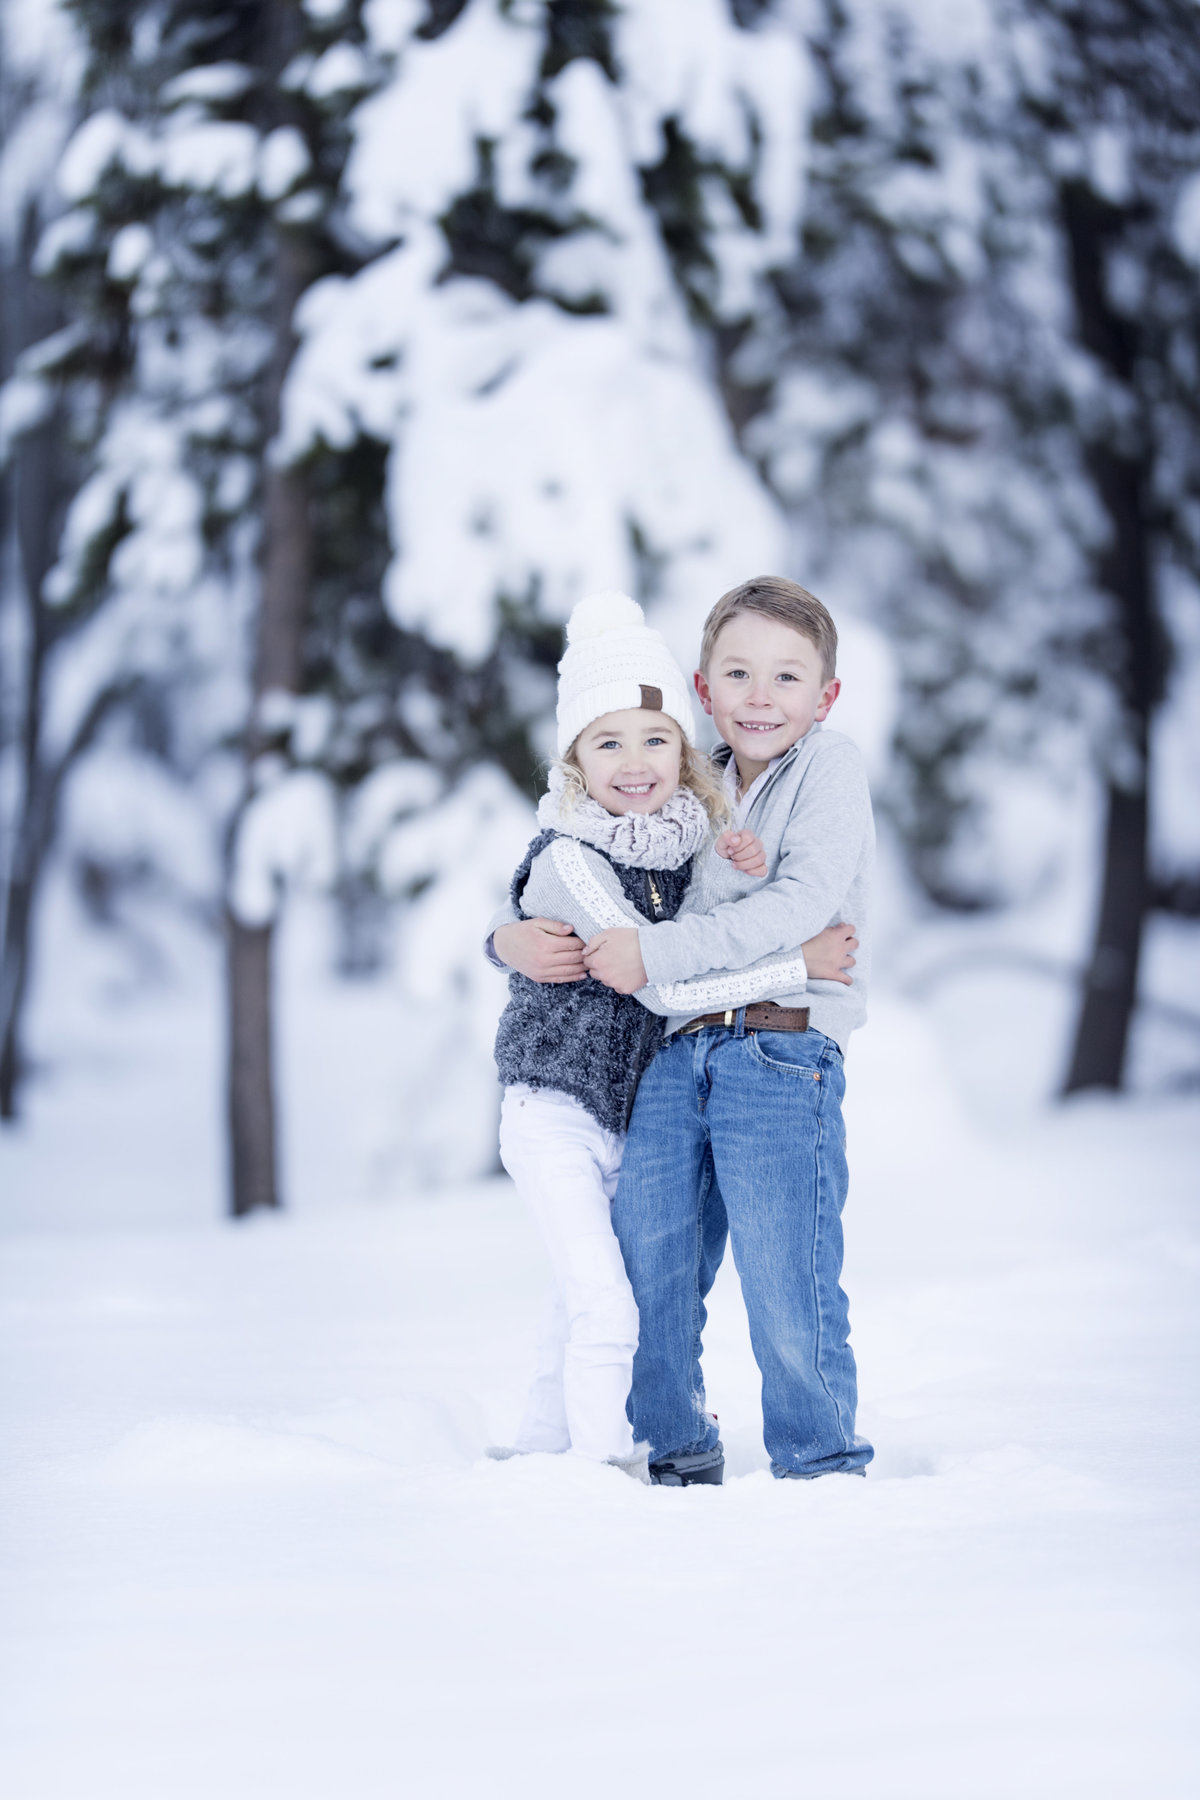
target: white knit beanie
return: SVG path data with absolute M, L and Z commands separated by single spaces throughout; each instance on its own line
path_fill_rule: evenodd
M 666 714 L 678 724 L 688 742 L 694 742 L 695 724 L 689 684 L 660 633 L 645 624 L 642 608 L 631 598 L 615 590 L 591 594 L 576 605 L 567 626 L 567 649 L 558 666 L 559 679 L 557 713 L 558 753 L 561 757 L 589 724 L 606 713 L 643 707 Z

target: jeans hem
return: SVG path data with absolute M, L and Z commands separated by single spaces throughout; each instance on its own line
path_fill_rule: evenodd
M 843 1459 L 815 1469 L 788 1469 L 774 1462 L 771 1463 L 771 1475 L 778 1480 L 814 1480 L 833 1473 L 842 1473 L 859 1476 L 865 1476 L 867 1463 L 871 1457 L 865 1457 L 854 1461 Z

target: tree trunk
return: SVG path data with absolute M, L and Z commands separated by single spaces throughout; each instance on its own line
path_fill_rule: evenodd
M 18 1092 L 24 1068 L 22 1033 L 29 969 L 33 904 L 40 858 L 34 856 L 28 814 L 20 821 L 6 896 L 3 944 L 0 963 L 0 1120 L 11 1123 L 18 1115 Z
M 33 914 L 49 835 L 49 820 L 43 784 L 37 769 L 27 770 L 20 817 L 17 822 L 5 898 L 3 943 L 0 952 L 0 1120 L 10 1122 L 18 1116 L 19 1089 L 24 1071 L 23 1028 L 31 959 Z
M 1110 519 L 1112 537 L 1099 572 L 1103 586 L 1116 600 L 1128 769 L 1109 778 L 1098 918 L 1063 1094 L 1093 1088 L 1120 1090 L 1125 1078 L 1129 1037 L 1138 999 L 1138 974 L 1144 929 L 1153 902 L 1148 857 L 1150 719 L 1159 690 L 1160 652 L 1143 499 L 1146 472 L 1140 464 L 1103 450 L 1091 458 L 1098 491 Z
M 230 1157 L 230 1207 L 234 1217 L 281 1204 L 276 1157 L 276 1125 L 272 1056 L 272 925 L 245 925 L 230 912 L 227 919 L 228 1039 L 228 1106 Z M 247 773 L 263 747 L 259 703 L 267 691 L 299 692 L 302 677 L 304 629 L 308 613 L 312 565 L 307 473 L 297 468 L 276 468 L 263 461 L 263 529 L 260 591 L 253 678 L 253 709 L 246 736 Z M 297 303 L 312 275 L 310 250 L 299 234 L 276 224 L 274 248 L 273 351 L 263 393 L 263 441 L 268 451 L 279 425 L 281 394 L 295 346 L 292 321 Z M 279 0 L 263 7 L 264 125 L 284 124 L 288 103 L 276 84 L 295 47 L 298 9 Z
M 1118 1090 L 1123 1084 L 1130 1028 L 1137 1002 L 1138 971 L 1144 923 L 1149 909 L 1146 864 L 1148 810 L 1145 786 L 1131 792 L 1109 785 L 1107 799 L 1107 819 L 1099 917 L 1090 961 L 1084 979 L 1084 992 L 1063 1094 L 1094 1088 Z
M 275 1115 L 272 1076 L 271 926 L 249 927 L 228 918 L 229 1016 L 229 1103 L 231 1194 L 233 1216 L 242 1216 L 258 1208 L 278 1206 Z
M 228 979 L 228 1105 L 230 1144 L 230 1207 L 234 1216 L 282 1204 L 276 1166 L 276 1133 L 272 1046 L 272 966 L 273 926 L 246 926 L 230 912 L 227 917 Z M 307 483 L 302 471 L 269 469 L 265 478 L 263 559 L 254 688 L 255 707 L 265 691 L 297 692 L 301 676 L 304 623 L 307 615 L 311 560 Z M 263 748 L 257 718 L 249 730 L 248 757 L 250 761 Z
M 15 536 L 17 583 L 24 616 L 18 728 L 19 774 L 10 827 L 11 856 L 4 871 L 3 926 L 0 942 L 0 1121 L 15 1119 L 24 1064 L 22 1038 L 38 889 L 53 828 L 56 798 L 64 771 L 43 768 L 42 723 L 48 624 L 40 590 L 56 554 L 58 514 L 68 484 L 62 422 L 57 413 L 17 442 L 5 485 L 7 500 L 4 534 Z M 6 301 L 0 370 L 7 376 L 17 355 L 63 322 L 55 296 L 34 277 L 31 266 L 42 222 L 32 206 L 26 213 L 11 265 L 3 271 Z
M 1115 757 L 1107 782 L 1108 810 L 1098 920 L 1063 1094 L 1090 1088 L 1119 1090 L 1125 1077 L 1130 1030 L 1137 1003 L 1138 972 L 1144 928 L 1153 899 L 1148 862 L 1150 722 L 1164 687 L 1165 660 L 1162 629 L 1156 608 L 1148 504 L 1152 475 L 1149 430 L 1145 425 L 1132 427 L 1126 444 L 1092 446 L 1088 460 L 1098 496 L 1110 523 L 1109 543 L 1096 565 L 1096 582 L 1114 601 L 1114 679 L 1122 706 L 1123 756 Z M 1061 193 L 1079 331 L 1084 344 L 1136 401 L 1137 348 L 1132 324 L 1109 307 L 1105 282 L 1105 253 L 1122 228 L 1123 214 L 1080 184 L 1071 183 Z

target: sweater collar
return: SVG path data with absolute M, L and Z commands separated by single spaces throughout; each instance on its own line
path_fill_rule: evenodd
M 822 722 L 816 721 L 806 733 L 777 758 L 768 772 L 772 778 L 783 768 L 795 759 L 802 747 L 809 742 L 812 737 L 823 729 Z M 729 745 L 722 742 L 715 746 L 711 753 L 711 760 L 724 771 L 729 768 L 733 760 L 733 754 Z

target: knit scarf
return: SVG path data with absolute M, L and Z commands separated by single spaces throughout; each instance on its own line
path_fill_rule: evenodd
M 617 863 L 630 867 L 660 870 L 680 868 L 700 849 L 710 836 L 710 821 L 703 805 L 689 789 L 680 786 L 656 813 L 612 815 L 587 795 L 573 804 L 566 803 L 565 782 L 560 769 L 550 769 L 549 790 L 538 803 L 537 822 L 542 829 L 555 830 L 593 845 Z

